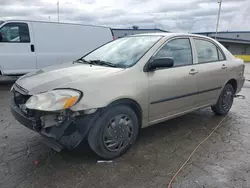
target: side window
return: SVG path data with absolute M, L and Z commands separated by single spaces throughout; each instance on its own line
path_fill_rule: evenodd
M 2 36 L 2 40 L 0 42 L 13 43 L 28 43 L 30 42 L 30 38 L 28 26 L 26 23 L 6 23 L 1 29 L 0 27 L 0 32 Z
M 192 64 L 193 60 L 192 59 L 192 53 L 190 41 L 189 39 L 174 39 L 164 45 L 158 52 L 155 56 L 155 58 L 157 58 L 170 57 L 174 59 L 174 66 L 179 66 L 188 65 Z
M 198 39 L 194 39 L 194 41 L 197 53 L 198 59 L 198 63 L 202 63 L 218 61 L 224 59 L 224 57 L 220 51 L 217 47 L 216 45 L 215 45 L 211 42 L 204 40 Z M 219 51 L 219 55 L 218 53 Z

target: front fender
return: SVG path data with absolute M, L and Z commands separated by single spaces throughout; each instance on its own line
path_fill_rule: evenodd
M 142 110 L 142 115 L 145 120 L 142 120 L 145 125 L 147 124 L 148 112 L 149 105 L 148 98 L 148 78 L 146 73 L 136 71 L 132 70 L 130 71 L 125 71 L 121 74 L 119 76 L 115 75 L 111 77 L 100 80 L 90 80 L 86 86 L 84 83 L 84 86 L 79 83 L 69 86 L 73 88 L 77 89 L 83 92 L 83 96 L 81 100 L 75 105 L 71 107 L 71 111 L 82 111 L 92 109 L 98 109 L 106 107 L 110 104 L 118 100 L 123 99 L 129 99 L 134 101 L 139 104 Z M 131 76 L 136 74 L 136 77 Z

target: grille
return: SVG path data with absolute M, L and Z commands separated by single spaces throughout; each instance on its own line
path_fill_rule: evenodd
M 27 100 L 32 96 L 28 95 L 28 91 L 23 88 L 20 86 L 16 84 L 15 83 L 12 89 L 13 94 L 14 96 L 14 100 L 17 106 L 22 107 L 20 106 L 24 104 L 28 101 Z
M 31 97 L 31 95 L 27 95 L 23 94 L 18 91 L 17 91 L 14 89 L 12 89 L 12 90 L 14 97 L 14 101 L 18 108 L 19 107 L 20 109 L 23 113 L 24 114 L 28 117 L 32 117 L 33 115 L 33 111 L 27 109 L 24 104 L 28 101 L 27 100 Z
M 22 105 L 26 103 L 27 101 L 31 96 L 30 95 L 26 95 L 22 94 L 17 91 L 14 90 L 13 92 L 14 96 L 15 103 L 20 107 L 20 105 Z
M 36 122 L 33 126 L 33 129 L 40 130 L 41 128 L 40 116 L 41 116 L 40 112 L 36 112 L 35 110 L 30 110 L 25 107 L 25 105 L 24 105 L 31 96 L 31 95 L 26 94 L 29 93 L 21 87 L 15 84 L 12 90 L 14 97 L 14 101 L 17 106 L 18 106 L 25 116 L 31 118 Z

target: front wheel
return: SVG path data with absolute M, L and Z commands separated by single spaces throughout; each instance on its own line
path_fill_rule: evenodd
M 130 108 L 126 106 L 122 105 L 120 106 L 107 107 L 102 115 L 98 118 L 88 134 L 88 141 L 89 145 L 94 152 L 101 157 L 107 159 L 111 159 L 119 156 L 125 152 L 135 141 L 137 137 L 138 133 L 139 126 L 138 119 L 134 111 Z
M 228 113 L 232 106 L 234 98 L 235 92 L 235 91 L 232 85 L 230 84 L 226 84 L 226 85 L 223 89 L 218 100 L 216 104 L 211 107 L 212 111 L 217 115 L 226 115 Z

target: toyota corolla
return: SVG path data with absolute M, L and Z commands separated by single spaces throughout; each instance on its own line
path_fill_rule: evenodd
M 201 108 L 210 107 L 216 115 L 226 115 L 232 106 L 234 97 L 242 88 L 244 81 L 244 65 L 243 61 L 234 57 L 226 48 L 216 41 L 208 37 L 188 34 L 168 33 L 160 33 L 158 34 L 147 34 L 137 35 L 121 38 L 108 43 L 94 50 L 76 61 L 42 69 L 25 75 L 16 81 L 12 88 L 13 96 L 11 103 L 11 111 L 16 120 L 25 126 L 37 132 L 45 138 L 47 144 L 55 150 L 72 149 L 77 147 L 85 137 L 93 151 L 101 157 L 111 159 L 124 153 L 135 141 L 140 129 L 190 112 Z

